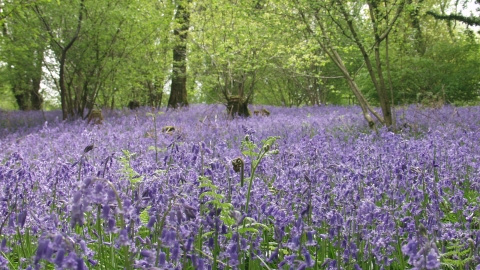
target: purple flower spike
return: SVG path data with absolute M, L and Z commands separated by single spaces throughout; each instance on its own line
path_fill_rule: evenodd
M 21 211 L 18 215 L 18 219 L 17 217 L 18 223 L 19 224 L 21 228 L 23 228 L 25 224 L 27 213 L 27 212 L 28 211 L 25 210 Z
M 11 228 L 13 228 L 15 225 L 15 216 L 13 215 L 11 215 L 8 222 L 8 226 Z
M 64 259 L 65 251 L 64 249 L 60 249 L 57 253 L 56 257 L 54 261 L 55 264 L 59 267 L 61 267 Z
M 130 245 L 130 242 L 128 238 L 128 233 L 126 229 L 122 229 L 120 232 L 117 240 L 119 245 L 122 246 L 126 246 Z
M 75 269 L 80 270 L 86 270 L 89 268 L 87 268 L 83 259 L 84 258 L 77 258 L 77 268 Z
M 194 239 L 193 237 L 190 237 L 187 242 L 186 248 L 185 248 L 187 252 L 190 251 L 191 247 L 193 243 Z
M 237 266 L 239 264 L 237 248 L 236 244 L 232 244 L 229 249 L 228 251 L 229 263 L 232 266 Z
M 87 177 L 83 182 L 85 188 L 86 188 L 91 184 L 92 180 L 92 179 L 91 177 Z
M 243 238 L 240 240 L 241 246 L 241 250 L 243 251 L 247 251 L 249 248 L 249 246 L 245 238 Z
M 0 252 L 2 252 L 6 253 L 10 250 L 6 247 L 7 240 L 6 242 L 6 238 L 2 239 L 2 240 L 0 244 Z
M 307 263 L 303 263 L 296 269 L 299 270 L 305 270 L 307 267 Z
M 179 257 L 180 251 L 180 247 L 178 242 L 175 242 L 172 249 L 171 260 L 173 261 L 177 261 Z
M 151 216 L 148 222 L 147 227 L 147 228 L 152 229 L 154 225 L 156 222 L 156 218 L 155 216 Z
M 101 193 L 103 189 L 103 185 L 101 183 L 97 183 L 95 187 L 95 193 L 99 194 Z
M 142 258 L 146 258 L 149 259 L 154 257 L 155 256 L 154 252 L 151 252 L 153 251 L 143 249 L 140 253 L 140 255 Z
M 113 233 L 111 232 L 115 232 L 115 224 L 116 224 L 114 219 L 110 218 L 108 221 L 108 232 Z
M 410 257 L 415 256 L 417 252 L 418 248 L 418 245 L 416 240 L 412 239 L 405 245 L 404 246 L 403 245 L 401 249 L 404 254 Z
M 209 237 L 208 242 L 208 244 L 207 244 L 209 248 L 213 250 L 214 246 L 214 239 L 211 237 Z
M 224 224 L 222 224 L 221 229 L 221 234 L 227 234 L 228 230 L 228 227 Z
M 39 264 L 38 263 L 45 255 L 47 251 L 49 243 L 49 240 L 45 239 L 41 239 L 39 242 L 36 253 L 35 258 L 35 264 Z
M 164 252 L 160 252 L 159 257 L 159 266 L 163 267 L 164 265 L 165 267 L 166 259 L 166 254 Z
M 279 252 L 279 248 L 277 247 L 272 253 L 268 259 L 267 262 L 270 263 L 275 262 L 273 261 L 277 260 Z
M 74 204 L 78 204 L 79 203 L 82 196 L 82 193 L 80 191 L 76 191 L 73 196 L 73 202 Z
M 314 263 L 314 262 L 311 258 L 310 252 L 308 250 L 304 248 L 303 253 L 305 259 L 306 267 L 313 267 Z
M 1 255 L 0 256 L 0 267 L 7 269 L 8 269 L 7 266 L 9 262 Z
M 110 211 L 110 206 L 107 204 L 106 204 L 102 206 L 102 216 L 105 220 L 109 220 L 108 219 Z
M 197 261 L 197 268 L 195 269 L 200 270 L 204 270 L 206 269 L 204 264 L 204 260 L 201 258 L 200 257 Z
M 439 254 L 432 248 L 427 256 L 426 267 L 428 269 L 439 269 L 440 267 Z
M 110 202 L 114 201 L 116 200 L 116 196 L 114 191 L 110 189 L 109 189 L 107 193 L 108 194 L 107 197 L 108 195 L 107 200 Z
M 55 236 L 54 242 L 55 246 L 60 246 L 62 242 L 63 238 L 64 237 L 60 234 L 59 234 Z
M 313 239 L 314 233 L 313 231 L 309 231 L 307 232 L 306 233 L 307 241 L 305 245 L 308 247 L 309 246 L 314 246 L 318 243 Z

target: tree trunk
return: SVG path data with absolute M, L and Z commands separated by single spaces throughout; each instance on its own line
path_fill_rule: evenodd
M 41 85 L 40 87 L 43 72 L 42 70 L 44 54 L 44 49 L 39 47 L 34 54 L 35 59 L 34 60 L 34 71 L 31 77 L 30 101 L 31 109 L 34 110 L 41 110 L 43 103 L 43 98 L 40 92 Z
M 18 105 L 19 109 L 24 111 L 29 109 L 29 107 L 27 103 L 28 97 L 24 90 L 19 87 L 18 85 L 14 85 L 13 88 L 14 95 Z
M 43 101 L 44 101 L 42 96 L 40 92 L 40 90 L 41 76 L 40 78 L 36 78 L 32 79 L 32 86 L 30 98 L 31 108 L 33 110 L 40 110 L 42 109 Z
M 237 95 L 231 95 L 227 97 L 227 110 L 229 115 L 233 118 L 236 116 L 247 117 L 251 116 L 251 114 L 248 108 L 248 99 L 244 100 L 241 96 Z
M 68 118 L 67 98 L 66 97 L 67 93 L 65 82 L 65 67 L 66 51 L 62 50 L 59 69 L 59 77 L 60 95 L 61 101 L 62 119 L 65 120 Z
M 172 80 L 170 97 L 168 103 L 168 108 L 176 108 L 184 106 L 188 106 L 186 81 L 187 83 L 186 70 L 186 59 L 187 53 L 186 40 L 188 35 L 189 21 L 189 13 L 186 6 L 187 2 L 182 2 L 177 5 L 177 10 L 175 16 L 176 21 L 180 24 L 180 27 L 174 30 L 174 34 L 178 39 L 176 44 L 173 49 L 173 61 Z
M 60 50 L 59 73 L 59 82 L 61 102 L 62 116 L 63 120 L 67 120 L 69 112 L 73 115 L 74 111 L 73 105 L 70 93 L 68 91 L 65 81 L 65 76 L 67 52 L 73 45 L 78 38 L 81 29 L 83 18 L 83 14 L 85 9 L 84 0 L 80 0 L 80 4 L 78 17 L 77 26 L 76 30 L 69 42 L 65 45 L 63 45 L 61 39 L 59 42 L 51 28 L 50 24 L 42 14 L 36 5 L 34 9 L 37 15 L 40 19 L 45 27 L 53 42 Z
M 345 66 L 340 55 L 339 55 L 334 46 L 331 45 L 328 41 L 324 42 L 319 42 L 320 46 L 324 49 L 325 52 L 335 64 L 339 68 L 356 98 L 360 105 L 365 119 L 368 123 L 369 127 L 374 128 L 375 124 L 370 114 L 371 112 L 381 123 L 385 123 L 384 118 L 377 113 L 370 105 L 366 99 L 361 92 L 358 86 L 354 80 Z M 319 24 L 321 29 L 323 36 L 327 37 L 327 33 L 322 23 Z
M 25 74 L 20 78 L 18 79 L 18 83 L 13 86 L 13 90 L 15 98 L 17 102 L 19 109 L 24 111 L 33 110 L 42 110 L 43 98 L 40 92 L 40 79 L 36 78 L 32 75 Z

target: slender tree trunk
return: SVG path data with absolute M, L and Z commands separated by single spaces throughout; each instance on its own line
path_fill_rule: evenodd
M 44 53 L 44 48 L 38 48 L 34 54 L 35 59 L 33 64 L 34 66 L 34 72 L 31 76 L 30 83 L 31 87 L 30 92 L 30 105 L 32 110 L 42 110 L 43 98 L 40 92 L 42 75 L 43 73 L 42 69 Z
M 23 89 L 17 84 L 12 87 L 12 88 L 17 104 L 19 108 L 19 109 L 24 111 L 29 109 L 29 107 L 27 103 L 28 97 Z
M 173 61 L 172 80 L 170 97 L 168 103 L 168 108 L 176 108 L 184 106 L 188 106 L 186 81 L 187 83 L 186 70 L 186 65 L 187 49 L 186 42 L 188 34 L 189 22 L 189 12 L 187 9 L 187 1 L 182 1 L 177 6 L 177 10 L 175 16 L 176 21 L 180 24 L 180 27 L 174 30 L 174 35 L 178 38 L 177 43 L 174 47 L 173 52 Z
M 378 2 L 376 1 L 367 1 L 369 10 L 373 33 L 375 40 L 374 46 L 375 62 L 375 70 L 368 52 L 364 44 L 360 38 L 354 25 L 354 20 L 346 9 L 345 5 L 342 1 L 338 0 L 336 2 L 340 12 L 345 20 L 352 38 L 355 43 L 362 53 L 364 60 L 366 66 L 373 84 L 379 97 L 383 118 L 379 118 L 369 106 L 369 111 L 377 117 L 377 119 L 388 127 L 390 127 L 393 123 L 392 118 L 390 98 L 387 91 L 383 75 L 382 64 L 379 47 L 381 43 L 388 35 L 402 12 L 405 5 L 405 1 L 401 1 L 397 7 L 394 16 L 391 21 L 385 23 L 386 27 L 381 33 L 378 26 L 379 19 L 383 20 L 386 18 L 380 18 L 380 13 L 377 6 Z M 338 61 L 340 57 L 332 45 L 328 44 L 328 50 L 329 48 L 337 60 L 336 64 L 340 67 Z M 322 29 L 322 33 L 325 38 L 327 36 L 327 32 L 324 28 L 320 18 L 316 14 L 316 20 Z M 360 92 L 357 93 L 358 87 L 352 87 L 352 90 L 357 98 L 358 99 Z M 360 104 L 368 105 L 368 102 L 363 98 L 363 100 L 358 100 Z M 351 87 L 356 85 L 352 80 L 353 84 L 349 81 L 349 76 L 345 76 Z M 349 74 L 346 68 L 343 72 L 344 74 Z M 324 43 L 323 41 L 319 41 L 319 43 Z M 368 125 L 372 126 L 370 121 Z
M 40 88 L 41 78 L 35 78 L 33 79 L 32 80 L 32 91 L 30 97 L 31 108 L 34 110 L 41 110 L 42 108 L 43 102 L 43 98 L 40 92 Z
M 62 117 L 65 121 L 68 117 L 67 98 L 66 99 L 67 92 L 66 94 L 65 75 L 65 67 L 66 51 L 62 50 L 59 69 L 59 79 L 60 93 L 61 103 Z
M 59 64 L 59 82 L 61 102 L 62 114 L 63 121 L 68 118 L 69 111 L 73 116 L 74 112 L 73 103 L 72 104 L 71 96 L 66 86 L 65 79 L 65 69 L 67 54 L 68 51 L 73 45 L 78 38 L 80 33 L 81 28 L 83 19 L 83 14 L 85 9 L 84 0 L 81 0 L 80 3 L 77 25 L 76 30 L 69 42 L 65 45 L 62 44 L 62 41 L 58 41 L 54 33 L 45 17 L 42 14 L 36 5 L 34 9 L 37 15 L 40 19 L 45 27 L 48 33 L 52 39 L 54 44 L 60 49 L 61 53 Z M 67 97 L 69 102 L 67 105 Z
M 385 59 L 387 71 L 387 77 L 389 85 L 390 99 L 392 119 L 392 124 L 393 130 L 396 130 L 396 122 L 395 105 L 393 91 L 393 86 L 392 84 L 390 64 L 389 57 L 389 37 L 388 35 L 385 39 Z M 388 16 L 386 13 L 385 18 L 387 22 L 389 21 Z M 385 4 L 385 9 L 386 7 L 386 2 L 384 2 Z
M 356 98 L 362 110 L 365 119 L 370 127 L 374 129 L 375 124 L 370 114 L 371 112 L 381 123 L 385 123 L 384 118 L 377 113 L 370 105 L 366 99 L 361 92 L 358 86 L 354 80 L 345 66 L 340 55 L 339 55 L 334 46 L 333 46 L 327 41 L 319 41 L 320 45 L 325 52 L 335 64 L 339 68 Z M 323 37 L 327 37 L 327 32 L 325 28 L 322 23 L 318 23 L 321 29 Z

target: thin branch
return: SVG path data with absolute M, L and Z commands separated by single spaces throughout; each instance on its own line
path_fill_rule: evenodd
M 427 11 L 426 14 L 433 16 L 435 19 L 451 21 L 453 20 L 462 22 L 470 26 L 480 26 L 480 17 L 471 16 L 467 17 L 462 15 L 455 14 L 443 15 L 435 13 L 432 11 Z

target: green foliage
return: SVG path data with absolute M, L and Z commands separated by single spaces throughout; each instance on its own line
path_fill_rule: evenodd
M 189 98 L 194 102 L 218 103 L 225 102 L 226 95 L 251 96 L 250 103 L 290 106 L 325 104 L 355 104 L 355 98 L 335 65 L 317 42 L 325 39 L 318 28 L 310 32 L 312 26 L 304 23 L 299 11 L 307 11 L 307 20 L 314 20 L 314 11 L 323 18 L 328 38 L 341 56 L 345 66 L 370 102 L 377 106 L 379 99 L 369 76 L 364 59 L 348 30 L 348 22 L 342 19 L 339 6 L 308 0 L 291 1 L 283 0 L 253 1 L 202 0 L 189 2 L 190 26 L 187 44 L 187 86 Z M 65 75 L 69 112 L 73 114 L 84 114 L 95 106 L 117 108 L 125 107 L 130 100 L 138 100 L 141 105 L 156 106 L 171 78 L 172 49 L 177 43 L 172 30 L 177 26 L 174 21 L 176 4 L 171 1 L 154 1 L 100 0 L 96 1 L 84 1 L 83 19 L 80 31 L 67 53 Z M 478 36 L 448 22 L 435 20 L 432 16 L 423 16 L 427 11 L 433 10 L 439 14 L 437 1 L 409 1 L 389 37 L 389 56 L 393 93 L 395 104 L 403 103 L 430 102 L 440 100 L 460 105 L 471 105 L 479 102 L 479 57 Z M 0 109 L 19 109 L 14 94 L 21 94 L 32 100 L 37 82 L 42 74 L 41 68 L 44 55 L 51 54 L 55 64 L 48 67 L 55 73 L 62 56 L 62 50 L 73 37 L 78 23 L 80 1 L 36 1 L 33 6 L 27 1 L 13 0 L 0 11 L 0 20 L 6 23 L 5 33 L 0 37 L 2 44 L 0 51 Z M 365 45 L 368 54 L 374 59 L 372 28 L 365 1 L 346 1 L 347 12 L 356 18 L 353 23 L 359 38 Z M 380 54 L 387 84 L 386 47 L 382 42 Z M 55 103 L 43 104 L 43 109 L 55 109 Z M 387 6 L 379 5 L 379 14 L 385 14 Z M 21 108 L 30 108 L 35 101 L 28 101 Z M 387 27 L 380 21 L 380 32 Z M 51 77 L 49 73 L 44 73 L 44 77 Z
M 466 247 L 459 243 L 451 243 L 446 248 L 446 252 L 441 255 L 442 266 L 449 269 L 464 269 L 473 259 L 473 255 L 475 251 L 475 247 Z
M 127 150 L 122 150 L 123 155 L 119 159 L 120 164 L 122 165 L 121 171 L 125 177 L 129 182 L 134 189 L 142 180 L 142 177 L 131 167 L 130 163 L 131 159 L 137 154 L 131 152 Z
M 199 188 L 205 188 L 209 191 L 204 192 L 200 194 L 199 199 L 203 199 L 206 200 L 206 204 L 210 204 L 213 205 L 214 209 L 218 209 L 220 212 L 219 218 L 228 226 L 235 224 L 235 220 L 232 215 L 233 205 L 230 203 L 224 202 L 225 200 L 224 196 L 216 192 L 219 187 L 215 186 L 209 178 L 205 176 L 200 176 L 199 179 L 200 184 Z
M 10 86 L 7 84 L 2 84 L 4 85 L 0 85 L 0 110 L 14 110 L 18 109 L 18 106 L 11 90 Z
M 245 208 L 245 213 L 248 213 L 250 199 L 250 195 L 253 184 L 255 178 L 255 174 L 256 170 L 262 159 L 266 156 L 273 154 L 278 154 L 280 150 L 276 149 L 271 149 L 277 139 L 281 138 L 277 136 L 272 136 L 265 139 L 261 141 L 261 147 L 257 146 L 247 135 L 242 142 L 242 152 L 245 156 L 250 158 L 251 162 L 251 166 L 250 175 Z
M 438 43 L 431 47 L 423 57 L 404 55 L 401 59 L 401 65 L 396 65 L 392 67 L 392 83 L 394 90 L 394 100 L 398 103 L 404 104 L 415 103 L 431 103 L 436 100 L 451 103 L 461 103 L 478 100 L 479 93 L 480 69 L 478 62 L 480 51 L 479 44 L 463 43 L 464 44 Z M 367 90 L 372 86 L 365 82 L 364 87 L 372 99 L 377 97 L 372 91 Z
M 152 206 L 147 206 L 146 208 L 141 211 L 139 216 L 140 220 L 143 224 L 147 224 L 149 220 L 150 216 L 149 215 L 149 211 L 151 207 Z

